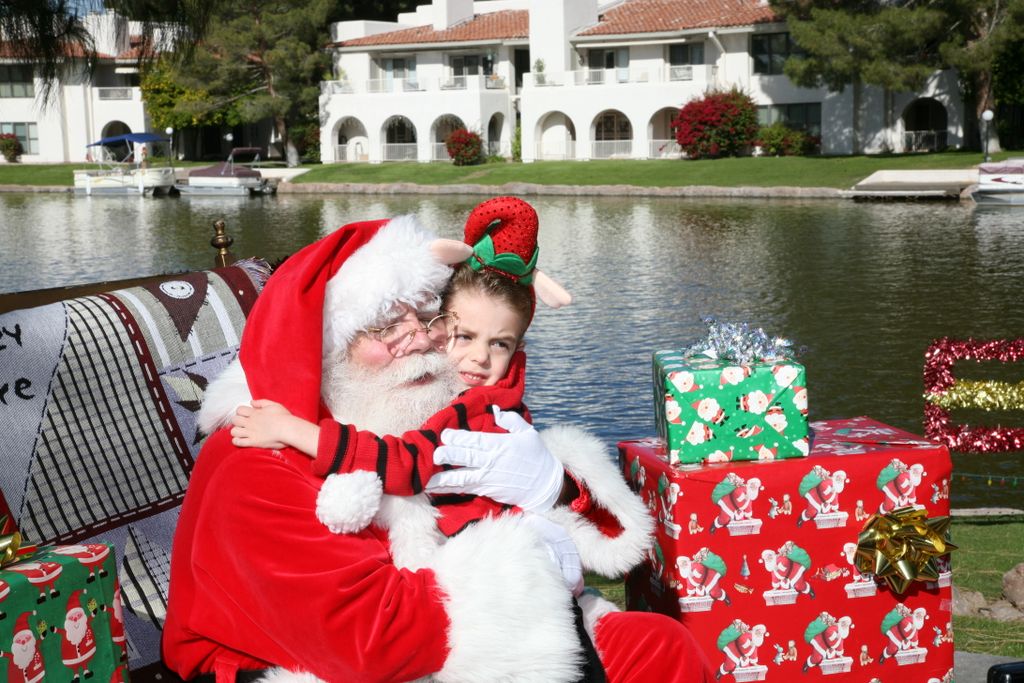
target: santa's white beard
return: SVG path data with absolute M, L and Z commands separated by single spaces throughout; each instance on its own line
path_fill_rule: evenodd
M 76 608 L 68 612 L 65 623 L 66 639 L 72 644 L 76 644 L 80 643 L 86 634 L 88 626 L 87 620 L 84 615 L 84 611 L 80 608 Z M 80 613 L 76 619 L 71 619 L 76 615 L 76 611 Z
M 12 645 L 12 658 L 14 665 L 20 669 L 26 669 L 31 663 L 36 651 L 36 640 L 33 638 L 22 644 L 15 642 Z
M 447 405 L 460 391 L 456 370 L 445 355 L 433 352 L 394 359 L 388 366 L 378 369 L 370 369 L 355 364 L 343 357 L 325 360 L 322 393 L 324 401 L 336 420 L 381 435 L 396 435 L 417 428 L 431 416 Z M 423 377 L 433 377 L 430 382 L 408 384 Z

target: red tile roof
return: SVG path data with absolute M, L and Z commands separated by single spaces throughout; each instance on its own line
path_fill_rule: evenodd
M 742 26 L 781 20 L 768 5 L 757 0 L 627 0 L 599 16 L 599 25 L 579 32 L 576 36 L 619 35 L 679 31 L 691 29 Z
M 8 42 L 0 42 L 0 58 L 15 59 L 22 59 L 26 57 L 21 50 L 17 49 L 14 43 Z M 63 56 L 69 58 L 84 58 L 88 56 L 83 47 L 77 43 L 64 45 Z M 110 55 L 96 52 L 95 57 L 101 59 L 109 59 L 114 58 Z
M 528 39 L 528 10 L 504 10 L 500 11 L 475 15 L 473 18 L 441 31 L 434 30 L 432 26 L 428 25 L 388 32 L 334 43 L 333 47 L 379 46 L 425 43 L 460 42 L 495 40 Z

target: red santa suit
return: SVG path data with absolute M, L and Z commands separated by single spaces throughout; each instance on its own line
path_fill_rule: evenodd
M 94 581 L 98 571 L 101 577 L 107 574 L 103 565 L 110 553 L 110 547 L 103 544 L 89 544 L 87 545 L 77 545 L 57 546 L 52 549 L 54 553 L 75 558 L 85 567 L 89 570 L 88 582 Z
M 84 674 L 89 674 L 88 664 L 96 654 L 96 640 L 91 624 L 93 616 L 82 603 L 82 590 L 73 592 L 67 604 L 64 630 L 53 626 L 54 631 L 62 634 L 61 649 L 61 654 L 64 665 L 73 671 L 75 680 Z
M 29 625 L 29 613 L 25 612 L 17 620 L 13 630 L 12 652 L 3 652 L 2 656 L 8 659 L 8 667 L 7 682 L 12 683 L 37 683 L 45 677 L 45 667 L 43 659 L 38 647 L 38 641 Z
M 185 678 L 212 671 L 223 681 L 233 680 L 235 670 L 276 666 L 309 672 L 326 681 L 408 681 L 427 676 L 440 680 L 574 681 L 578 678 L 581 648 L 572 612 L 572 598 L 545 547 L 518 517 L 502 516 L 481 521 L 445 542 L 421 569 L 400 568 L 395 561 L 396 531 L 371 526 L 358 533 L 333 534 L 311 514 L 322 482 L 308 457 L 289 449 L 278 451 L 234 448 L 227 429 L 212 433 L 199 455 L 182 509 L 172 555 L 170 596 L 163 640 L 164 662 Z M 203 410 L 223 418 L 251 396 L 279 401 L 297 416 L 317 422 L 330 416 L 319 400 L 323 336 L 340 349 L 399 302 L 420 305 L 425 291 L 438 292 L 451 271 L 430 256 L 430 237 L 410 217 L 349 225 L 290 257 L 272 276 L 249 317 L 241 343 L 239 362 L 209 386 Z M 641 501 L 627 487 L 601 444 L 578 430 L 562 428 L 546 435 L 547 446 L 590 494 L 593 509 L 615 519 L 622 531 L 612 537 L 578 511 L 561 507 L 548 514 L 571 533 L 585 567 L 611 574 L 620 573 L 643 559 L 653 523 Z M 676 621 L 653 614 L 611 613 L 596 619 L 595 643 L 610 681 L 710 681 L 709 666 L 689 632 Z

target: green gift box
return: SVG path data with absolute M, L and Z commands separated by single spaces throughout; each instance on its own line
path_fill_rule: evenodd
M 768 460 L 806 456 L 809 451 L 805 370 L 801 364 L 788 359 L 741 362 L 698 355 L 685 355 L 681 350 L 654 352 L 653 359 L 655 408 L 659 436 L 666 441 L 670 462 L 693 463 L 739 460 Z
M 8 683 L 59 683 L 83 681 L 88 678 L 101 683 L 127 680 L 127 653 L 113 545 L 106 543 L 44 547 L 28 558 L 3 567 L 0 572 L 0 654 L 7 664 L 1 668 Z

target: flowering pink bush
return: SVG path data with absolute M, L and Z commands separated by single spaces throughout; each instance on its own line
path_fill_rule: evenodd
M 708 92 L 702 99 L 690 101 L 680 109 L 679 115 L 671 122 L 677 142 L 690 159 L 715 158 L 725 156 L 737 156 L 747 151 L 756 141 L 758 130 L 756 106 L 750 97 L 738 89 L 727 91 Z
M 22 146 L 18 138 L 13 134 L 0 134 L 0 154 L 9 162 L 15 162 L 23 152 Z
M 452 132 L 445 140 L 446 149 L 455 166 L 472 165 L 483 162 L 483 147 L 480 135 L 461 127 Z

